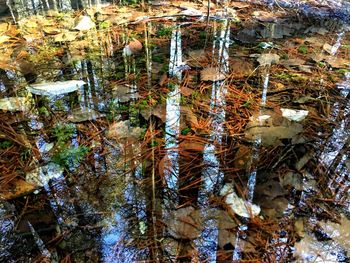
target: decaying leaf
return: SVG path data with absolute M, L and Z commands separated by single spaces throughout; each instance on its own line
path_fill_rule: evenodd
M 235 59 L 231 61 L 230 68 L 231 69 L 230 76 L 232 76 L 234 78 L 241 78 L 246 77 L 252 74 L 253 70 L 254 70 L 253 66 L 249 61 Z
M 77 32 L 71 32 L 67 31 L 65 32 L 60 33 L 56 35 L 55 34 L 54 41 L 57 42 L 69 42 L 74 41 L 77 37 Z
M 263 22 L 276 22 L 278 17 L 277 17 L 275 12 L 258 11 L 254 11 L 256 12 L 253 12 L 253 15 L 258 21 Z
M 183 96 L 187 97 L 191 95 L 194 91 L 193 89 L 187 87 L 181 86 L 180 88 L 180 92 Z
M 282 114 L 282 116 L 286 118 L 291 121 L 295 121 L 297 122 L 301 121 L 306 118 L 309 112 L 310 111 L 304 110 L 297 110 L 291 109 L 281 108 Z
M 134 90 L 130 87 L 125 85 L 117 85 L 111 89 L 114 96 L 121 102 L 125 102 L 129 101 L 133 99 L 137 99 L 141 97 L 138 92 Z
M 219 68 L 213 67 L 209 67 L 204 69 L 201 71 L 201 80 L 204 81 L 218 81 L 226 79 L 226 74 Z
M 162 122 L 166 122 L 166 105 L 164 104 L 157 104 L 155 107 L 151 108 L 142 109 L 141 111 L 141 115 L 147 120 L 149 119 L 151 115 L 158 117 Z

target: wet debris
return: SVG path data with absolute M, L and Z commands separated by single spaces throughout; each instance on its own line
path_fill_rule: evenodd
M 224 196 L 225 203 L 227 204 L 230 210 L 234 213 L 238 215 L 243 217 L 250 218 L 259 215 L 260 211 L 261 210 L 259 206 L 246 201 L 239 197 L 238 196 L 234 190 L 233 185 L 234 184 L 228 183 L 224 185 L 220 192 L 220 196 Z
M 123 102 L 127 102 L 134 99 L 138 99 L 142 97 L 141 96 L 136 90 L 131 87 L 124 85 L 117 85 L 112 88 L 112 92 L 113 96 L 117 97 L 118 101 Z
M 27 90 L 32 93 L 38 95 L 55 96 L 63 94 L 65 94 L 73 92 L 77 90 L 81 87 L 86 84 L 84 81 L 78 80 L 70 80 L 68 81 L 64 81 L 52 82 L 35 84 L 31 84 L 31 85 L 27 87 Z

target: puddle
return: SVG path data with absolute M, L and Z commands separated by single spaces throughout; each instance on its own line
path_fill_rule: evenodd
M 94 6 L 82 5 L 80 1 L 44 1 L 44 6 L 33 1 L 25 4 L 14 3 L 7 9 L 3 8 L 0 26 L 0 81 L 0 223 L 1 229 L 0 262 L 50 261 L 55 262 L 273 262 L 347 262 L 349 253 L 348 231 L 350 202 L 349 195 L 349 145 L 350 35 L 346 20 L 347 8 L 337 14 L 338 6 L 332 6 L 336 21 L 315 16 L 296 16 L 287 0 L 284 9 L 233 1 L 225 6 L 212 6 L 207 22 L 207 6 L 195 3 L 153 3 L 148 13 L 127 6 L 119 7 L 99 1 L 92 1 Z M 86 8 L 82 14 L 73 12 L 80 8 Z M 314 10 L 302 5 L 300 11 Z

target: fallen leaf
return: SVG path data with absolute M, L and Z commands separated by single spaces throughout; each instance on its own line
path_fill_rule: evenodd
M 41 187 L 42 187 L 48 184 L 51 179 L 54 179 L 63 178 L 63 174 L 64 170 L 62 167 L 55 163 L 49 163 L 49 164 L 37 168 L 30 172 L 26 174 L 26 181 L 31 184 Z
M 10 98 L 6 98 L 0 99 L 0 108 L 1 110 L 14 112 L 18 111 L 22 111 L 26 112 L 30 110 L 31 104 L 31 102 L 29 98 L 25 97 L 8 97 Z
M 81 31 L 86 31 L 95 28 L 96 25 L 95 24 L 90 17 L 91 16 L 81 16 L 75 19 L 75 25 L 73 29 Z
M 268 53 L 270 54 L 261 54 L 258 58 L 257 60 L 261 66 L 267 66 L 273 64 L 277 64 L 279 61 L 280 56 L 276 54 Z
M 69 42 L 74 41 L 77 37 L 78 34 L 75 32 L 71 32 L 68 31 L 60 33 L 56 35 L 55 34 L 54 41 L 57 42 Z
M 231 61 L 230 68 L 231 68 L 230 75 L 231 76 L 234 78 L 241 78 L 246 77 L 252 74 L 253 70 L 254 70 L 253 66 L 249 61 L 235 59 Z
M 325 50 L 328 54 L 332 54 L 333 53 L 332 48 L 333 50 L 333 46 L 329 45 L 331 44 L 325 43 L 323 46 L 323 50 Z
M 124 47 L 123 52 L 124 55 L 128 56 L 139 53 L 142 49 L 142 44 L 139 40 L 135 39 L 133 39 L 129 44 Z
M 99 112 L 92 110 L 94 109 L 84 108 L 74 109 L 67 117 L 67 120 L 71 122 L 76 123 L 93 120 L 104 117 L 104 115 L 99 113 Z
M 245 8 L 250 7 L 250 5 L 246 3 L 240 2 L 236 2 L 232 1 L 234 2 L 231 1 L 229 4 L 229 6 L 237 9 L 241 9 Z
M 181 86 L 180 89 L 180 93 L 184 96 L 186 97 L 191 96 L 194 91 L 193 89 L 187 87 Z
M 29 183 L 22 179 L 13 179 L 10 184 L 6 186 L 6 189 L 1 189 L 0 194 L 0 199 L 10 200 L 18 197 L 26 195 L 31 193 L 37 189 L 37 185 Z
M 234 213 L 238 215 L 243 217 L 250 218 L 259 215 L 260 211 L 260 207 L 256 205 L 244 200 L 238 196 L 235 192 L 233 188 L 233 184 L 228 183 L 223 186 L 220 192 L 220 195 L 225 197 L 224 198 L 225 202 Z
M 201 71 L 201 80 L 204 81 L 218 81 L 226 79 L 226 74 L 219 69 L 220 68 L 213 67 L 209 67 L 204 69 Z
M 263 22 L 276 22 L 278 17 L 277 17 L 275 13 L 271 12 L 261 11 L 257 11 L 253 12 L 253 17 L 255 17 L 258 21 Z
M 282 116 L 288 119 L 289 120 L 298 122 L 303 120 L 304 119 L 305 119 L 309 112 L 306 110 L 297 110 L 291 109 L 281 108 L 282 114 Z
M 78 80 L 71 80 L 67 81 L 63 81 L 53 82 L 34 84 L 31 84 L 31 85 L 27 87 L 27 90 L 32 93 L 38 95 L 44 95 L 51 96 L 64 94 L 72 92 L 77 90 L 86 83 L 84 81 Z
M 168 220 L 165 221 L 168 227 L 168 230 L 171 236 L 177 239 L 181 239 L 192 240 L 198 238 L 201 233 L 203 226 L 200 210 L 197 210 L 191 206 L 186 206 L 188 207 L 183 207 L 177 210 L 172 212 Z

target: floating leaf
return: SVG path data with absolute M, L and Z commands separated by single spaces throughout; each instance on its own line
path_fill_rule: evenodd
M 125 85 L 118 85 L 112 88 L 113 97 L 114 96 L 116 96 L 119 102 L 126 102 L 131 100 L 133 99 L 137 99 L 141 97 L 138 92 L 129 87 Z
M 220 193 L 221 196 L 224 196 L 225 200 L 225 202 L 234 213 L 240 216 L 248 218 L 254 217 L 260 213 L 260 207 L 256 205 L 242 199 L 236 194 L 233 188 L 233 184 L 226 183 L 224 186 L 221 190 Z
M 201 71 L 201 80 L 204 81 L 218 81 L 226 79 L 226 74 L 219 69 L 220 68 L 213 67 L 209 67 L 204 69 Z
M 47 83 L 33 84 L 27 87 L 27 90 L 32 93 L 38 95 L 44 95 L 51 96 L 64 94 L 69 93 L 75 91 L 85 84 L 87 84 L 83 81 L 79 80 L 70 80 L 68 81 L 62 81 Z
M 267 146 L 274 146 L 283 145 L 281 141 L 283 139 L 290 139 L 294 143 L 298 143 L 302 139 L 299 135 L 303 130 L 303 126 L 296 122 L 292 122 L 285 118 L 283 118 L 280 114 L 272 112 L 270 115 L 272 117 L 265 120 L 261 120 L 258 118 L 253 116 L 248 124 L 246 129 L 245 136 L 248 140 L 255 140 L 260 137 L 262 145 Z

